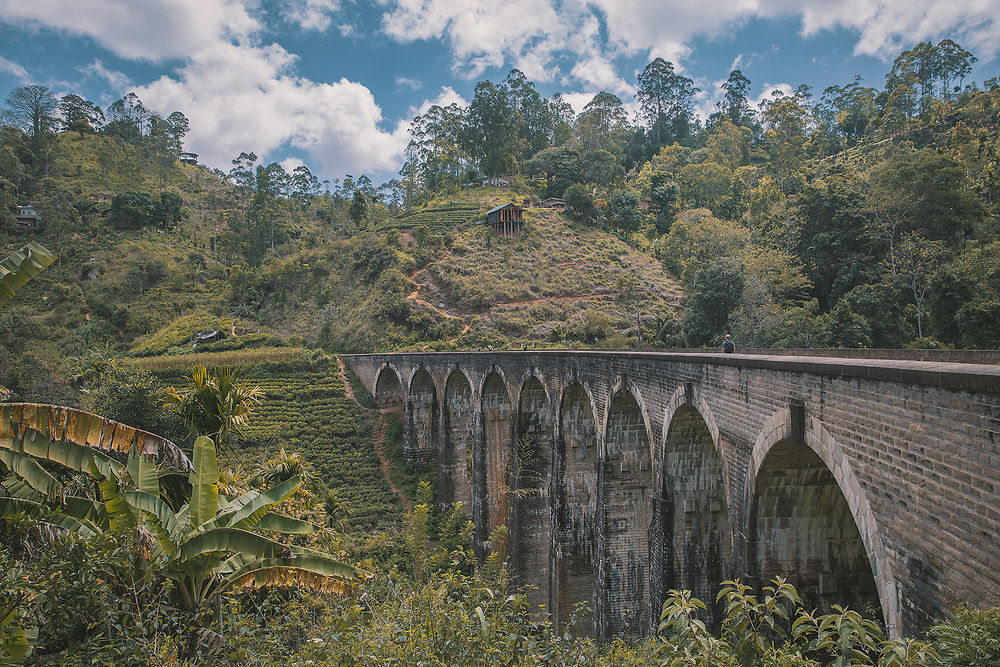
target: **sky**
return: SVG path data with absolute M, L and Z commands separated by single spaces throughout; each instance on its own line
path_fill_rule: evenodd
M 0 0 L 0 94 L 29 83 L 45 84 L 57 95 L 76 93 L 104 107 L 131 90 L 162 116 L 179 109 L 192 123 L 184 146 L 205 164 L 228 171 L 233 158 L 243 150 L 292 168 L 303 163 L 324 180 L 366 174 L 378 183 L 395 176 L 402 162 L 411 119 L 434 104 L 467 103 L 479 79 L 501 80 L 511 68 L 519 67 L 545 97 L 561 91 L 578 113 L 597 91 L 611 91 L 633 110 L 637 74 L 655 56 L 670 60 L 701 89 L 697 101 L 699 115 L 711 113 L 731 69 L 738 68 L 752 81 L 751 98 L 764 99 L 775 87 L 788 91 L 804 82 L 818 95 L 829 85 L 849 83 L 857 73 L 866 85 L 880 87 L 894 57 L 920 40 L 953 39 L 980 58 L 970 78 L 978 82 L 1000 74 L 1000 0 L 428 0 Z

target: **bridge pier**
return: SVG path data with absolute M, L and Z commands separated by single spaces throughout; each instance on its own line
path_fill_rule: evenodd
M 1000 364 L 947 363 L 901 358 L 847 358 L 696 353 L 562 352 L 351 355 L 344 357 L 383 410 L 398 409 L 404 416 L 404 452 L 412 459 L 438 458 L 438 505 L 462 502 L 477 525 L 475 544 L 482 558 L 488 545 L 504 554 L 518 583 L 537 587 L 526 592 L 533 609 L 545 604 L 556 628 L 566 629 L 576 608 L 586 606 L 576 630 L 602 637 L 643 635 L 654 629 L 664 595 L 672 588 L 688 589 L 708 604 L 705 622 L 717 626 L 721 611 L 712 605 L 721 580 L 738 576 L 759 586 L 778 574 L 795 583 L 808 604 L 824 609 L 837 602 L 882 619 L 890 636 L 913 635 L 956 604 L 1000 605 L 1000 401 Z M 486 545 L 491 531 L 502 524 L 509 529 L 507 544 Z

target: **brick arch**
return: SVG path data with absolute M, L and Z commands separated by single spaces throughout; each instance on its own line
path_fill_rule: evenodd
M 616 383 L 610 393 L 604 420 L 604 450 L 601 454 L 603 521 L 599 521 L 604 537 L 599 566 L 604 584 L 598 617 L 599 635 L 605 638 L 620 636 L 633 638 L 648 634 L 652 620 L 651 603 L 650 536 L 653 527 L 654 501 L 652 462 L 653 450 L 649 416 L 636 386 L 624 377 Z
M 466 513 L 471 515 L 473 508 L 473 455 L 477 406 L 474 386 L 465 372 L 456 365 L 446 373 L 444 393 L 441 410 L 442 435 L 439 453 L 438 484 L 438 503 L 443 506 L 457 502 L 461 502 Z
M 532 614 L 541 618 L 546 615 L 540 607 L 549 603 L 552 524 L 550 508 L 553 451 L 552 424 L 554 409 L 544 382 L 533 373 L 522 379 L 517 402 L 514 446 L 511 453 L 510 485 L 517 491 L 511 499 L 510 513 L 511 561 L 512 572 L 518 581 L 535 583 L 524 591 Z
M 657 494 L 653 543 L 651 547 L 651 569 L 653 573 L 652 611 L 659 609 L 667 591 L 673 589 L 689 590 L 708 606 L 702 616 L 711 628 L 719 628 L 723 609 L 715 600 L 720 582 L 733 577 L 734 536 L 728 475 L 714 415 L 692 384 L 677 388 L 665 406 L 659 465 L 654 481 Z
M 479 395 L 480 421 L 480 453 L 474 459 L 483 463 L 481 474 L 484 478 L 482 509 L 481 514 L 476 520 L 484 544 L 496 528 L 503 525 L 509 526 L 509 496 L 507 472 L 510 453 L 513 446 L 515 411 L 512 398 L 511 385 L 502 370 L 496 366 L 492 366 L 482 379 Z M 507 552 L 506 544 L 500 545 L 491 544 L 490 548 L 506 556 Z M 489 392 L 489 386 L 494 375 L 498 380 L 498 392 Z
M 404 407 L 404 452 L 413 459 L 426 460 L 433 460 L 437 453 L 437 428 L 440 408 L 439 391 L 429 368 L 419 364 L 414 370 L 408 382 Z M 416 392 L 424 387 L 417 387 L 418 379 L 425 375 L 430 389 L 429 395 L 426 391 Z
M 893 572 L 891 559 L 882 539 L 875 516 L 868 501 L 867 496 L 852 468 L 848 455 L 818 419 L 810 416 L 804 422 L 793 415 L 794 407 L 777 410 L 764 424 L 751 452 L 745 487 L 744 501 L 747 512 L 745 528 L 749 542 L 755 539 L 752 531 L 757 511 L 756 502 L 758 477 L 769 453 L 780 443 L 793 442 L 806 446 L 820 459 L 834 479 L 854 521 L 870 565 L 888 634 L 892 638 L 902 637 L 902 616 L 899 600 L 898 584 Z
M 601 432 L 604 436 L 604 448 L 600 453 L 603 458 L 607 453 L 606 433 L 608 428 L 611 406 L 618 394 L 624 391 L 629 393 L 638 406 L 645 429 L 646 436 L 649 441 L 649 451 L 650 461 L 653 461 L 656 454 L 655 450 L 653 425 L 640 387 L 628 377 L 620 376 L 608 393 L 608 401 L 603 414 L 603 422 Z
M 373 399 L 378 403 L 379 386 L 382 382 L 384 375 L 387 371 L 393 375 L 399 388 L 400 400 L 405 400 L 403 379 L 403 375 L 394 363 L 384 362 L 379 367 L 376 373 L 376 380 L 373 386 L 372 393 Z
M 593 394 L 585 381 L 573 378 L 563 385 L 555 411 L 555 454 L 557 463 L 553 488 L 554 521 L 553 586 L 550 607 L 554 622 L 560 632 L 567 631 L 576 604 L 587 603 L 591 614 L 579 619 L 581 626 L 575 629 L 591 635 L 595 632 L 594 615 L 597 611 L 597 552 L 598 475 L 595 469 L 602 437 L 598 429 L 596 406 Z M 578 403 L 583 410 L 576 413 L 573 409 Z

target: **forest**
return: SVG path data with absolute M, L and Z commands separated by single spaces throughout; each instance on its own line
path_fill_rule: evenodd
M 0 134 L 0 664 L 467 665 L 995 665 L 1000 663 L 1000 611 L 958 608 L 916 638 L 888 639 L 877 616 L 843 608 L 806 609 L 788 581 L 753 591 L 738 581 L 720 582 L 717 602 L 671 591 L 652 637 L 599 643 L 575 626 L 557 628 L 540 619 L 513 582 L 500 550 L 476 557 L 464 508 L 435 506 L 433 468 L 403 462 L 400 421 L 380 414 L 335 354 L 360 351 L 501 348 L 715 348 L 727 332 L 744 348 L 808 347 L 982 349 L 1000 348 L 1000 81 L 968 81 L 976 57 L 951 40 L 919 43 L 896 56 L 880 88 L 856 79 L 815 92 L 806 84 L 751 105 L 749 78 L 734 69 L 714 114 L 695 115 L 696 84 L 664 59 L 653 59 L 638 76 L 637 114 L 613 93 L 600 92 L 578 113 L 558 94 L 546 100 L 518 69 L 499 82 L 479 81 L 468 105 L 434 106 L 414 119 L 399 177 L 378 185 L 364 174 L 323 181 L 306 165 L 263 164 L 250 145 L 225 170 L 198 164 L 183 142 L 196 118 L 148 109 L 133 92 L 107 106 L 32 83 L 8 93 Z M 566 201 L 566 212 L 527 207 L 524 236 L 504 239 L 479 222 L 484 211 L 500 203 L 532 204 L 552 196 Z M 725 609 L 719 627 L 706 627 L 699 610 L 715 603 Z M 96 446 L 88 432 L 126 433 L 128 441 Z

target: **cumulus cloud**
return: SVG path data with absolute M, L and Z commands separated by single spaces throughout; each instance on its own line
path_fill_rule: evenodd
M 226 164 L 241 151 L 252 151 L 266 155 L 286 146 L 302 150 L 326 173 L 396 170 L 407 140 L 405 127 L 398 126 L 390 131 L 382 130 L 382 113 L 371 92 L 364 85 L 343 79 L 328 83 L 318 82 L 296 75 L 294 67 L 296 57 L 277 44 L 253 46 L 219 42 L 195 55 L 174 77 L 166 76 L 136 90 L 137 94 L 149 107 L 165 112 L 176 108 L 195 120 L 186 141 L 209 164 Z
M 304 30 L 325 31 L 331 26 L 333 16 L 340 10 L 340 4 L 338 0 L 286 0 L 281 12 L 285 19 L 297 25 Z
M 547 82 L 561 75 L 589 89 L 594 85 L 623 93 L 625 83 L 614 81 L 608 70 L 617 58 L 641 54 L 647 58 L 662 57 L 681 66 L 690 53 L 692 40 L 698 37 L 715 38 L 733 31 L 752 19 L 799 18 L 804 37 L 826 29 L 845 28 L 856 33 L 855 53 L 891 58 L 903 47 L 922 40 L 949 36 L 988 59 L 1000 51 L 1000 0 L 968 0 L 958 3 L 923 0 L 703 0 L 515 0 L 499 3 L 490 0 L 381 0 L 385 6 L 382 23 L 385 33 L 399 41 L 442 39 L 448 43 L 453 53 L 453 70 L 473 78 L 487 67 L 517 66 L 533 79 Z M 559 73 L 558 62 L 567 55 L 578 64 L 571 71 Z
M 106 49 L 124 58 L 136 60 L 159 61 L 170 58 L 182 58 L 221 39 L 243 40 L 260 29 L 261 24 L 240 0 L 89 0 L 0 0 L 0 19 L 12 24 L 35 29 L 44 27 L 73 35 L 89 37 Z
M 28 83 L 31 77 L 25 68 L 21 65 L 4 57 L 0 56 L 0 71 L 14 77 L 21 83 Z

